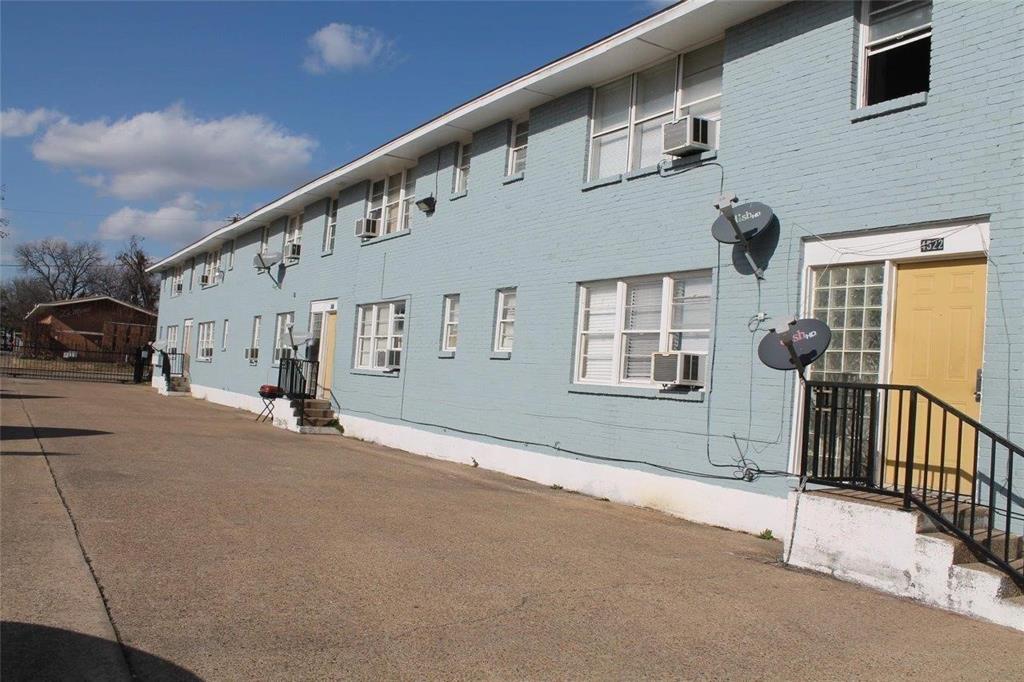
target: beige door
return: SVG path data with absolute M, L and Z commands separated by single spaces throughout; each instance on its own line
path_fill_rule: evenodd
M 986 291 L 986 262 L 984 258 L 962 260 L 904 264 L 897 267 L 894 314 L 891 383 L 919 386 L 974 419 L 979 418 L 980 406 L 975 394 L 977 374 L 982 362 Z M 957 420 L 948 419 L 943 439 L 942 411 L 932 409 L 931 429 L 927 425 L 928 402 L 921 400 L 917 402 L 917 428 L 915 432 L 915 469 L 922 470 L 927 456 L 929 477 L 924 482 L 920 473 L 915 477 L 916 484 L 926 483 L 928 488 L 952 491 L 960 478 L 960 490 L 965 490 L 973 476 L 973 430 L 965 426 L 961 439 L 961 458 L 957 463 Z
M 333 365 L 335 353 L 335 343 L 337 316 L 336 311 L 328 311 L 323 314 L 323 318 L 321 330 L 319 359 L 320 367 L 320 375 L 318 379 L 321 399 L 329 399 L 333 376 Z
M 191 343 L 193 324 L 193 319 L 185 319 L 183 326 L 183 339 L 181 352 L 188 355 L 191 355 Z

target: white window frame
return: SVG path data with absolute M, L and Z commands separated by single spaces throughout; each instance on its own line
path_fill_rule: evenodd
M 270 234 L 270 226 L 268 225 L 260 228 L 261 232 L 260 237 L 259 250 L 259 254 L 263 255 L 267 254 L 269 250 Z
M 219 272 L 221 260 L 221 250 L 219 246 L 207 253 L 204 262 L 204 268 L 203 273 L 207 278 L 207 283 L 202 287 L 205 288 L 217 285 L 220 280 Z
M 359 305 L 357 309 L 356 322 L 356 340 L 353 367 L 358 370 L 386 372 L 401 366 L 404 343 L 406 304 L 405 300 L 397 300 Z M 384 317 L 384 334 L 377 333 L 383 315 Z M 368 361 L 361 360 L 364 354 L 368 355 Z
M 496 290 L 496 303 L 494 331 L 493 351 L 499 353 L 511 353 L 514 345 L 516 318 L 518 310 L 518 295 L 516 286 Z M 505 301 L 509 295 L 515 296 L 516 307 L 512 315 L 507 317 L 504 315 Z M 504 341 L 503 327 L 507 325 L 510 332 L 511 340 L 506 343 Z
M 183 284 L 183 266 L 179 264 L 174 266 L 172 273 L 170 297 L 176 297 L 181 295 L 184 291 Z
M 450 294 L 445 296 L 444 295 L 442 325 L 441 348 L 442 352 L 456 352 L 458 340 L 458 332 L 460 307 L 460 294 Z M 454 338 L 454 343 L 449 342 Z
M 367 196 L 365 217 L 378 220 L 379 235 L 394 234 L 410 229 L 412 222 L 412 215 L 411 208 L 415 201 L 415 193 L 410 191 L 410 185 L 414 191 L 413 169 L 409 168 L 377 178 L 369 183 Z M 392 180 L 396 175 L 400 175 L 400 179 L 396 181 L 399 185 L 397 199 L 393 201 L 388 200 L 389 196 L 394 188 Z M 398 211 L 397 219 L 394 223 L 394 229 L 388 229 L 388 224 L 393 211 Z M 374 187 L 379 184 L 382 188 L 381 193 L 375 194 Z M 379 200 L 379 205 L 374 206 L 375 200 Z
M 635 130 L 644 123 L 672 113 L 674 121 L 683 115 L 683 110 L 722 96 L 722 92 L 692 101 L 684 102 L 682 85 L 683 75 L 683 62 L 686 55 L 723 40 L 722 35 L 692 47 L 685 52 L 652 64 L 630 74 L 617 77 L 593 86 L 589 132 L 589 141 L 587 167 L 587 177 L 589 181 L 602 179 L 594 174 L 593 161 L 596 139 L 626 130 L 626 150 L 624 167 L 617 173 L 625 173 L 642 168 L 633 166 Z M 663 65 L 675 59 L 675 88 L 672 108 L 662 110 L 637 119 L 637 86 L 640 74 Z M 626 78 L 630 79 L 630 101 L 626 123 L 595 133 L 598 94 L 603 87 L 613 84 Z M 721 115 L 716 120 L 714 147 L 718 146 L 719 132 Z
M 221 351 L 223 352 L 227 351 L 228 347 L 229 337 L 229 319 L 224 319 L 222 329 L 222 336 Z
M 913 28 L 872 41 L 868 40 L 871 21 L 870 5 L 872 0 L 860 0 L 858 17 L 859 27 L 858 82 L 857 107 L 861 108 L 867 106 L 868 86 L 868 65 L 869 57 L 920 40 L 932 37 L 933 20 Z M 883 11 L 890 10 L 898 5 L 886 7 Z M 908 4 L 916 0 L 904 0 L 903 4 Z M 932 12 L 934 12 L 934 3 L 932 3 Z
M 665 274 L 611 279 L 583 282 L 578 285 L 578 305 L 576 327 L 574 374 L 573 380 L 575 384 L 661 388 L 661 384 L 651 381 L 649 377 L 645 380 L 625 379 L 625 346 L 629 334 L 659 334 L 658 353 L 671 352 L 672 334 L 707 334 L 709 347 L 713 332 L 712 328 L 672 328 L 675 282 L 680 279 L 711 279 L 711 288 L 706 296 L 693 296 L 693 300 L 706 299 L 709 307 L 709 323 L 713 318 L 713 294 L 715 283 L 712 270 L 696 270 Z M 612 331 L 612 360 L 613 376 L 611 381 L 600 381 L 583 378 L 583 352 L 585 337 L 591 332 L 583 327 L 587 310 L 587 287 L 612 283 L 616 283 L 615 319 Z M 627 291 L 630 285 L 660 280 L 662 286 L 659 325 L 657 329 L 641 330 L 626 330 Z M 708 355 L 709 351 L 686 351 L 691 353 Z M 705 381 L 710 382 L 710 374 Z
M 289 259 L 288 251 L 291 244 L 296 244 L 301 246 L 304 221 L 304 212 L 301 211 L 288 217 L 284 232 L 283 249 L 283 253 L 285 260 Z M 293 262 L 299 259 L 292 257 Z
M 468 192 L 468 182 L 471 168 L 472 152 L 472 141 L 459 144 L 457 152 L 453 190 L 455 194 L 459 194 Z
M 275 325 L 274 348 L 273 355 L 272 366 L 277 367 L 280 363 L 282 357 L 292 357 L 292 348 L 291 344 L 286 342 L 286 336 L 288 333 L 288 326 L 294 324 L 294 310 L 276 314 Z
M 524 118 L 512 123 L 510 134 L 508 161 L 506 175 L 510 176 L 525 172 L 529 142 L 529 128 L 530 122 L 529 118 Z M 525 126 L 524 139 L 520 145 L 519 143 L 520 130 Z M 516 167 L 521 159 L 521 168 L 517 172 Z
M 249 349 L 259 349 L 262 319 L 262 315 L 254 315 L 252 323 Z M 258 351 L 255 359 L 250 355 L 249 360 L 251 364 L 257 364 L 258 360 Z
M 333 253 L 335 242 L 338 210 L 339 206 L 339 197 L 333 197 L 328 202 L 325 224 L 322 242 L 322 255 Z
M 169 353 L 178 353 L 178 325 L 168 325 L 166 329 L 166 351 Z
M 204 321 L 197 324 L 197 334 L 198 342 L 197 349 L 197 361 L 204 362 L 212 362 L 213 357 L 215 334 L 215 321 Z

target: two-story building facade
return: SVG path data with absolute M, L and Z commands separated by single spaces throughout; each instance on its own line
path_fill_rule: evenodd
M 188 353 L 192 395 L 257 411 L 259 385 L 276 383 L 278 358 L 301 352 L 319 361 L 320 394 L 330 399 L 346 434 L 432 456 L 464 462 L 745 531 L 788 533 L 787 495 L 799 482 L 802 390 L 795 373 L 768 369 L 757 358 L 763 334 L 797 317 L 818 317 L 832 327 L 832 346 L 808 372 L 810 379 L 920 385 L 1011 440 L 1024 441 L 1022 194 L 1021 6 L 996 2 L 734 2 L 687 0 L 469 101 L 166 257 L 152 267 L 162 279 L 159 322 L 163 347 Z M 710 231 L 723 192 L 768 205 L 777 219 L 750 247 L 764 279 L 755 276 L 740 247 L 716 242 Z M 699 356 L 699 376 L 683 391 L 651 380 L 652 354 L 676 351 Z M 706 126 L 682 153 L 665 154 L 663 124 L 688 117 Z M 261 253 L 270 267 L 253 266 Z

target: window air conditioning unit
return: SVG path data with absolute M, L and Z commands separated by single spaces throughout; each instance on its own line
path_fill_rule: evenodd
M 379 232 L 379 220 L 375 218 L 364 218 L 355 220 L 355 236 L 358 238 L 370 238 L 378 236 Z
M 204 274 L 200 276 L 200 284 L 204 286 L 212 283 L 212 276 L 208 274 Z
M 259 347 L 252 347 L 244 349 L 244 355 L 245 359 L 252 361 L 258 360 L 259 351 Z
M 289 259 L 295 260 L 299 259 L 301 252 L 301 244 L 297 243 L 292 243 L 287 245 L 286 252 L 286 257 Z
M 179 283 L 174 285 L 174 292 L 179 294 L 182 293 L 183 289 L 183 283 Z
M 680 119 L 663 124 L 663 153 L 667 155 L 680 156 L 700 151 L 712 150 L 716 123 L 709 119 L 692 116 L 685 116 Z
M 200 349 L 200 358 L 212 358 L 213 354 L 213 347 L 205 347 Z
M 652 362 L 651 377 L 653 382 L 667 385 L 693 387 L 703 387 L 705 383 L 706 364 L 707 356 L 703 354 L 676 352 L 652 353 Z

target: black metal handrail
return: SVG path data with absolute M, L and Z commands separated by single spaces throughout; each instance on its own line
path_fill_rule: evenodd
M 172 352 L 162 351 L 162 356 L 161 360 L 162 366 L 162 373 L 167 380 L 171 377 L 184 375 L 185 361 L 185 354 L 174 351 Z
M 318 392 L 318 384 L 319 362 L 315 360 L 309 360 L 297 358 L 281 358 L 279 364 L 278 385 L 289 399 L 299 401 L 299 425 L 304 423 L 305 400 L 316 399 Z
M 801 438 L 801 473 L 809 482 L 902 496 L 904 509 L 919 508 L 936 523 L 963 541 L 980 559 L 1000 568 L 1024 588 L 1024 498 L 1024 449 L 920 387 L 910 385 L 809 381 L 805 384 Z

